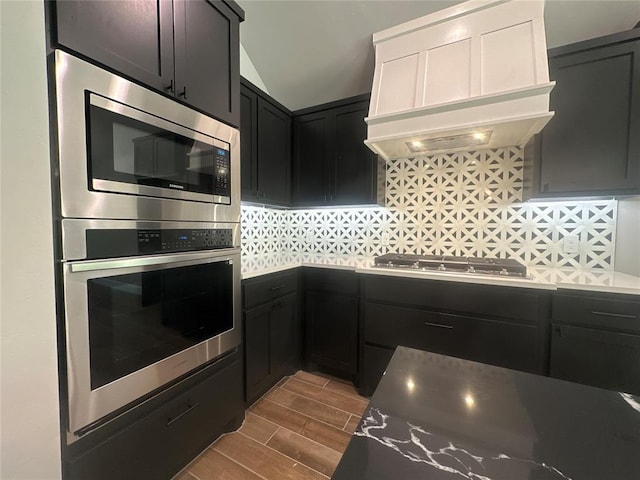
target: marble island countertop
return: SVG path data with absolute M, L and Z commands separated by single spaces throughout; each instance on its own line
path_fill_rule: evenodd
M 242 256 L 242 278 L 246 279 L 299 267 L 313 267 L 351 270 L 361 274 L 383 275 L 493 285 L 551 290 L 563 289 L 610 293 L 640 295 L 640 277 L 612 271 L 545 268 L 528 268 L 528 278 L 485 275 L 420 271 L 406 269 L 374 267 L 374 257 L 339 255 L 289 254 L 284 254 L 249 257 Z
M 437 479 L 510 480 L 541 479 L 575 480 L 640 479 L 640 397 L 571 383 L 554 379 L 398 346 L 393 356 L 335 472 L 333 480 Z

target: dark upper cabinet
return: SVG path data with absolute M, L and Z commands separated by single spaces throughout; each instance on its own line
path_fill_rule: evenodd
M 380 203 L 381 199 L 378 189 L 380 172 L 384 169 L 383 163 L 364 143 L 367 129 L 364 119 L 367 115 L 369 105 L 368 94 L 300 111 L 294 114 L 294 140 L 293 203 L 297 206 L 352 205 Z
M 52 46 L 70 51 L 102 65 L 137 82 L 176 98 L 231 125 L 238 126 L 240 119 L 239 84 L 239 22 L 243 20 L 243 11 L 232 1 L 206 0 L 138 0 L 125 2 L 65 0 L 50 3 L 53 8 L 51 18 Z
M 292 126 L 291 114 L 287 109 L 246 80 L 242 78 L 241 89 L 241 178 L 242 200 L 280 206 L 289 206 L 291 202 L 291 148 Z
M 640 192 L 640 90 L 640 28 L 630 31 L 549 50 L 549 76 L 557 83 L 550 96 L 550 109 L 556 113 L 549 123 L 525 150 L 525 197 L 579 196 L 583 195 L 632 194 Z

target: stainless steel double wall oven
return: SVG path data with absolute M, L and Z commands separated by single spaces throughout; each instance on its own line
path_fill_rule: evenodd
M 62 287 L 68 394 L 68 430 L 73 438 L 93 429 L 147 395 L 240 345 L 240 263 L 239 132 L 231 127 L 61 51 L 55 51 L 57 127 Z

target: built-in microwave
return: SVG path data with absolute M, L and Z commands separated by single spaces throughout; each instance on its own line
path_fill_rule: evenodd
M 240 214 L 239 189 L 239 133 L 236 129 L 89 63 L 60 51 L 55 51 L 58 166 L 60 188 L 61 216 L 65 218 L 87 218 L 238 222 Z

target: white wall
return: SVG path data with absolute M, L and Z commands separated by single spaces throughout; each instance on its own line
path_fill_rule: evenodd
M 620 200 L 618 204 L 616 244 L 615 270 L 640 277 L 640 197 L 635 197 L 630 199 Z
M 240 74 L 248 80 L 268 94 L 269 93 L 261 77 L 257 71 L 252 61 L 248 55 L 245 49 L 241 43 L 240 48 Z
M 0 232 L 1 412 L 1 455 L 0 478 L 9 480 L 28 479 L 58 479 L 61 475 L 56 336 L 54 295 L 49 152 L 45 52 L 44 6 L 42 1 L 0 1 L 0 91 L 1 126 L 0 135 Z

